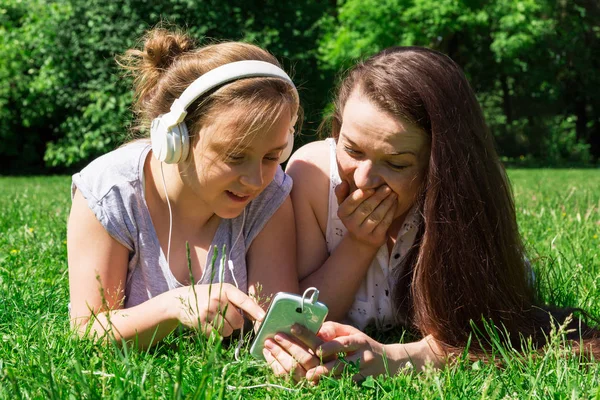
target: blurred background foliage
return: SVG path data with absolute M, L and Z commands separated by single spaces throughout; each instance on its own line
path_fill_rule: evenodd
M 463 67 L 482 104 L 489 124 L 497 140 L 499 151 L 505 161 L 539 166 L 590 165 L 597 163 L 600 156 L 600 3 L 593 0 L 343 0 L 336 1 L 298 0 L 293 2 L 268 0 L 173 0 L 167 1 L 133 0 L 110 1 L 102 0 L 0 0 L 0 174 L 18 174 L 67 172 L 80 167 L 95 157 L 114 148 L 128 138 L 131 97 L 130 82 L 116 64 L 115 56 L 136 45 L 144 32 L 162 22 L 182 27 L 202 43 L 217 39 L 250 41 L 268 49 L 281 60 L 300 88 L 303 106 L 306 112 L 302 142 L 313 140 L 320 121 L 328 108 L 335 85 L 341 73 L 353 63 L 386 47 L 397 45 L 418 45 L 437 49 L 447 54 Z

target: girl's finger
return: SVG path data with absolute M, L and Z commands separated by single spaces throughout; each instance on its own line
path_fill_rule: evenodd
M 310 382 L 314 383 L 318 383 L 322 375 L 323 376 L 329 376 L 329 372 L 327 368 L 323 365 L 321 365 L 307 371 L 306 372 L 306 379 Z
M 298 361 L 294 359 L 294 358 L 275 342 L 271 339 L 267 339 L 265 342 L 265 348 L 271 355 L 281 366 L 285 372 L 286 375 L 291 376 L 294 380 L 298 381 L 305 376 L 306 371 Z
M 203 322 L 200 327 L 199 326 L 201 332 L 207 337 L 209 337 L 214 333 L 218 333 L 218 331 L 210 322 L 206 321 L 207 322 Z
M 344 368 L 346 364 L 339 360 L 333 360 L 329 362 L 306 371 L 306 379 L 312 382 L 318 382 L 322 376 L 338 377 L 342 375 Z
M 257 321 L 261 321 L 264 319 L 265 313 L 263 309 L 251 298 L 246 294 L 241 291 L 234 286 L 228 285 L 226 290 L 227 298 L 233 305 L 239 308 L 246 313 L 246 315 Z
M 287 372 L 279 362 L 273 356 L 269 350 L 265 348 L 264 350 L 263 348 L 263 356 L 264 356 L 267 363 L 271 368 L 275 374 L 279 376 L 288 374 Z
M 278 345 L 284 350 L 298 363 L 306 370 L 314 367 L 320 364 L 320 360 L 310 351 L 306 347 L 300 345 L 286 335 L 282 333 L 277 333 L 273 338 Z
M 235 330 L 239 329 L 243 326 L 244 322 L 244 318 L 240 312 L 233 304 L 229 303 L 226 307 L 224 311 L 224 316 L 229 325 Z
M 227 318 L 222 315 L 221 313 L 217 313 L 214 318 L 210 323 L 222 337 L 228 337 L 232 334 L 234 330 L 240 328 L 235 328 L 228 322 Z

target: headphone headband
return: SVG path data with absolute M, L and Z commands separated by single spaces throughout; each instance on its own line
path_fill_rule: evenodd
M 187 114 L 187 108 L 198 98 L 209 91 L 224 84 L 243 78 L 254 77 L 271 77 L 283 79 L 296 89 L 290 77 L 280 68 L 270 63 L 256 60 L 245 60 L 222 65 L 207 72 L 195 80 L 191 85 L 186 88 L 179 98 L 174 101 L 168 113 L 160 115 L 153 120 L 151 126 L 151 137 L 153 154 L 159 161 L 167 163 L 176 163 L 187 158 L 189 150 L 189 133 L 184 120 Z M 293 147 L 293 131 L 291 127 L 290 136 L 288 140 L 288 145 L 281 155 L 280 162 L 284 162 L 290 155 Z M 293 118 L 292 128 L 295 123 Z
M 283 79 L 295 88 L 294 84 L 290 77 L 280 68 L 273 64 L 264 61 L 252 60 L 245 60 L 222 65 L 207 72 L 198 78 L 183 92 L 179 98 L 174 101 L 170 109 L 170 112 L 162 116 L 166 128 L 169 129 L 182 122 L 187 114 L 187 109 L 194 101 L 207 92 L 219 86 L 232 81 L 244 78 L 255 77 L 271 77 Z

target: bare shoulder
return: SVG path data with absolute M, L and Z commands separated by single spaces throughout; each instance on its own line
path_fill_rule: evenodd
M 329 166 L 330 160 L 329 145 L 326 141 L 322 140 L 309 143 L 297 150 L 292 156 L 287 166 L 286 172 L 296 181 L 304 181 L 308 180 L 313 182 L 315 178 L 319 180 L 324 179 L 329 182 Z

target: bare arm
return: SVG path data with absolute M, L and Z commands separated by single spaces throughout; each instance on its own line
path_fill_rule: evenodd
M 329 151 L 327 142 L 312 142 L 296 152 L 288 164 L 287 172 L 295 180 L 292 192 L 297 235 L 298 269 L 301 291 L 312 285 L 320 289 L 320 298 L 329 308 L 329 320 L 342 320 L 354 301 L 354 297 L 369 267 L 381 244 L 370 244 L 357 239 L 352 235 L 346 235 L 330 256 L 328 253 L 325 234 L 328 215 L 329 181 Z M 355 208 L 374 194 L 354 192 L 352 196 L 355 204 L 350 206 Z
M 247 253 L 249 291 L 250 295 L 256 295 L 259 284 L 261 288 L 259 295 L 261 300 L 260 304 L 265 308 L 269 304 L 265 300 L 280 291 L 298 293 L 298 276 L 296 268 L 296 233 L 294 223 L 294 213 L 291 200 L 288 196 L 283 204 L 278 209 L 252 243 Z
M 128 265 L 128 250 L 108 234 L 88 207 L 86 201 L 80 193 L 76 191 L 69 219 L 67 239 L 68 247 L 69 281 L 71 305 L 71 323 L 82 336 L 88 329 L 92 334 L 102 337 L 128 341 L 137 339 L 138 347 L 147 347 L 159 341 L 181 323 L 187 326 L 199 326 L 204 329 L 211 327 L 213 321 L 222 334 L 226 335 L 244 321 L 233 307 L 228 307 L 221 321 L 214 311 L 224 309 L 225 303 L 232 302 L 248 311 L 249 315 L 262 319 L 262 310 L 245 295 L 229 285 L 223 285 L 220 297 L 214 294 L 219 292 L 214 290 L 209 297 L 207 285 L 196 285 L 196 287 L 186 287 L 166 292 L 134 307 L 123 309 L 125 284 Z
M 374 376 L 385 374 L 395 375 L 409 365 L 419 371 L 428 364 L 441 368 L 445 363 L 444 353 L 434 338 L 430 334 L 419 341 L 409 343 L 381 344 L 359 330 L 351 326 L 332 322 L 328 322 L 319 330 L 318 337 L 325 342 L 316 350 L 316 354 L 326 360 L 332 360 L 307 371 L 306 375 L 308 379 L 318 380 L 320 375 L 339 374 L 343 368 L 343 363 L 337 360 L 337 355 L 344 352 L 347 356 L 346 361 L 356 362 L 360 359 L 360 375 L 355 378 L 363 378 L 370 375 Z M 305 328 L 301 335 L 312 335 Z M 304 342 L 310 341 L 303 338 Z
M 351 326 L 328 321 L 324 323 L 317 336 L 304 327 L 296 325 L 292 328 L 292 335 L 279 334 L 273 339 L 268 339 L 264 344 L 268 350 L 264 355 L 276 375 L 292 376 L 297 382 L 304 378 L 317 383 L 322 376 L 340 376 L 348 362 L 356 363 L 361 370 L 353 378 L 360 380 L 368 376 L 395 375 L 409 366 L 419 371 L 428 364 L 441 368 L 446 362 L 445 354 L 434 338 L 430 335 L 417 342 L 384 345 L 374 340 L 359 330 Z M 342 361 L 338 359 L 339 353 L 344 353 L 347 357 Z

